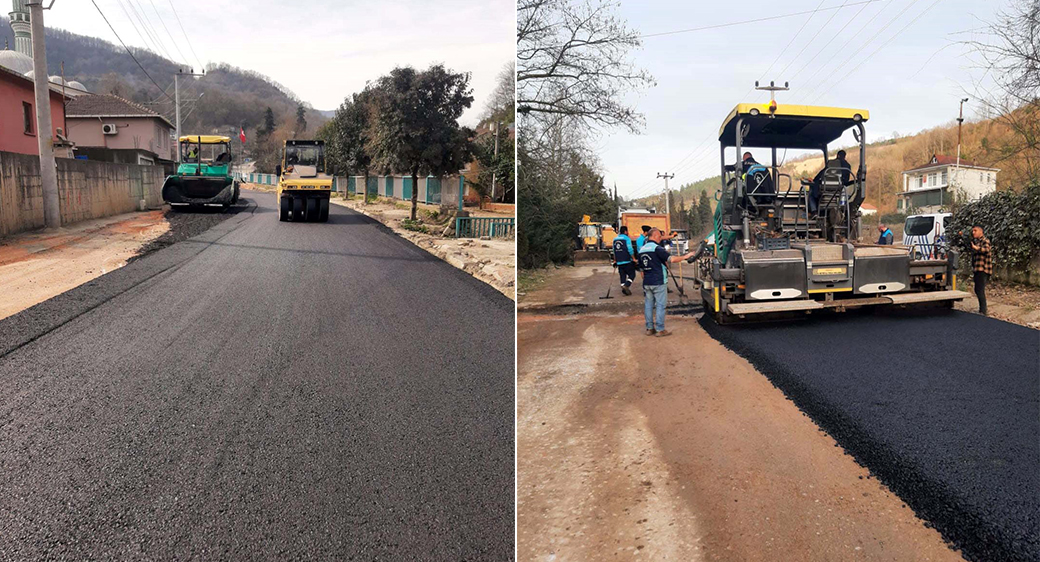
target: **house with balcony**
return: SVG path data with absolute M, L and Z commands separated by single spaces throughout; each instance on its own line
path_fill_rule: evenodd
M 958 164 L 956 157 L 935 154 L 926 164 L 902 172 L 904 187 L 897 205 L 898 211 L 926 213 L 937 212 L 954 201 L 972 201 L 996 190 L 996 177 L 999 169 L 982 166 L 962 158 Z

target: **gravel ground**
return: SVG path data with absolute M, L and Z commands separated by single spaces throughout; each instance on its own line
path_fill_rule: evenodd
M 205 208 L 189 212 L 166 208 L 164 216 L 170 226 L 169 231 L 142 247 L 139 253 L 130 259 L 128 263 L 151 253 L 181 241 L 192 238 L 206 231 L 237 213 L 255 208 L 256 204 L 243 197 L 237 204 L 227 209 Z
M 785 324 L 720 328 L 705 316 L 701 324 L 722 343 L 748 359 L 846 449 L 974 561 L 1040 561 L 1040 343 L 1040 332 L 983 316 L 957 312 L 922 315 L 895 315 L 877 311 Z

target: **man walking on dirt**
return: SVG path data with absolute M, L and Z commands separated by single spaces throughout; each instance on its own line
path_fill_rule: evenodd
M 612 244 L 615 262 L 619 272 L 622 291 L 625 295 L 632 295 L 630 287 L 636 275 L 636 267 L 633 260 L 635 255 L 633 244 L 628 235 L 628 226 L 621 226 L 619 234 L 614 240 Z
M 644 307 L 646 330 L 646 335 L 662 337 L 672 334 L 665 328 L 665 311 L 667 303 L 667 281 L 668 275 L 667 264 L 685 260 L 693 256 L 693 251 L 681 256 L 672 256 L 661 244 L 664 235 L 661 230 L 654 228 L 649 231 L 648 241 L 639 252 L 639 262 L 643 277 L 643 286 L 645 302 Z
M 972 257 L 974 290 L 979 302 L 979 313 L 987 316 L 987 305 L 985 293 L 985 289 L 992 271 L 992 253 L 990 241 L 984 237 L 982 226 L 974 226 L 972 230 L 972 238 L 971 247 L 973 251 Z

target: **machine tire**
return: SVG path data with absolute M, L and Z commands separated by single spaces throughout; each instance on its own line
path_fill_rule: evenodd
M 306 220 L 309 222 L 318 221 L 319 209 L 318 200 L 312 197 L 306 199 Z
M 296 222 L 300 222 L 304 221 L 304 202 L 303 198 L 299 197 L 292 197 L 292 221 Z
M 285 197 L 280 197 L 279 211 L 278 215 L 279 217 L 279 221 L 282 222 L 289 220 L 289 214 L 290 210 L 289 205 L 289 198 Z
M 327 199 L 321 199 L 319 209 L 319 222 L 327 222 L 329 215 L 329 209 L 330 201 Z

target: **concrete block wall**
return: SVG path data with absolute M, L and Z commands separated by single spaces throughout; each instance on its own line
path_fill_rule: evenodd
M 135 211 L 141 199 L 149 208 L 162 206 L 161 189 L 165 177 L 161 166 L 145 166 L 58 158 L 56 162 L 62 225 Z M 44 227 L 43 199 L 38 156 L 0 152 L 0 236 Z

